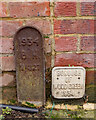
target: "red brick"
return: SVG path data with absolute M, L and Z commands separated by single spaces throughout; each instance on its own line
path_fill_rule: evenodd
M 0 2 L 0 17 L 7 17 L 7 4 L 4 2 Z
M 43 34 L 51 34 L 51 21 L 47 20 L 28 20 L 27 22 L 26 20 L 26 25 L 29 25 L 35 27 L 40 30 Z
M 2 34 L 2 20 L 0 20 L 0 37 Z
M 11 38 L 3 38 L 1 39 L 0 37 L 0 53 L 13 53 L 13 39 Z
M 76 51 L 77 47 L 77 38 L 75 37 L 59 37 L 55 38 L 55 50 L 58 51 Z
M 2 53 L 2 38 L 0 38 L 0 53 Z
M 93 20 L 86 19 L 84 20 L 77 20 L 77 29 L 76 33 L 85 34 L 94 34 L 95 25 L 94 27 L 95 23 L 95 21 Z
M 86 84 L 96 84 L 96 71 L 86 71 Z
M 15 61 L 14 56 L 10 56 L 6 57 L 2 57 L 2 70 L 5 71 L 10 71 L 15 70 Z
M 55 16 L 76 16 L 76 2 L 57 2 L 56 1 L 54 10 Z
M 96 51 L 96 36 L 82 36 L 81 39 L 81 45 L 80 48 L 81 46 L 81 51 Z
M 80 7 L 81 13 L 82 16 L 86 16 L 91 15 L 89 16 L 94 15 L 92 16 L 96 15 L 96 4 L 95 6 L 96 3 L 94 2 L 81 2 L 81 3 Z
M 76 26 L 77 28 L 76 20 L 54 20 L 54 33 L 57 34 L 69 34 L 76 33 Z
M 94 20 L 94 34 L 96 34 L 96 20 Z
M 1 26 L 2 32 L 2 36 L 13 36 L 18 29 L 22 26 L 22 22 L 20 21 L 2 21 L 2 28 Z M 0 35 L 1 35 L 1 34 L 0 33 Z
M 44 48 L 46 53 L 51 53 L 51 39 L 49 38 L 45 38 L 44 43 Z
M 1 77 L 0 75 L 0 87 L 7 86 L 14 86 L 15 84 L 15 76 L 13 74 L 3 73 Z
M 55 58 L 55 66 L 65 66 L 72 65 L 77 66 L 90 67 L 94 67 L 94 54 L 80 54 L 70 53 L 67 53 L 63 54 L 57 54 Z
M 81 19 L 83 20 L 79 19 L 81 20 L 54 20 L 54 33 L 57 34 L 75 34 L 73 33 L 82 34 L 94 34 L 94 30 L 95 26 L 93 25 L 95 25 L 95 21 L 94 20 L 84 19 L 86 20 Z
M 11 17 L 25 17 L 40 16 L 49 16 L 50 14 L 50 9 L 49 4 L 50 6 L 49 2 L 10 2 L 9 5 L 9 12 Z

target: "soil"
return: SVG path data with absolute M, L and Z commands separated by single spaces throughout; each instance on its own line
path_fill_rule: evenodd
M 18 111 L 13 110 L 12 109 L 11 114 L 4 114 L 4 120 L 20 120 L 18 119 L 23 120 L 29 119 L 27 120 L 33 120 L 37 118 L 39 120 L 45 120 L 45 118 L 50 118 L 50 120 L 54 120 L 53 119 L 55 120 L 55 118 L 60 118 L 58 119 L 56 120 L 58 120 L 61 118 L 64 118 L 60 120 L 62 120 L 68 118 L 68 120 L 71 120 L 72 118 L 76 120 L 78 119 L 81 120 L 83 118 L 85 120 L 84 118 L 86 118 L 86 120 L 91 120 L 91 118 L 93 118 L 92 120 L 96 119 L 94 118 L 95 116 L 96 110 L 91 110 L 87 111 L 83 109 L 79 109 L 74 111 L 70 110 L 60 110 L 50 109 L 46 109 L 42 107 L 43 108 L 39 108 L 39 112 L 37 113 L 26 113 Z
M 45 118 L 45 116 L 46 115 L 42 114 L 42 108 L 39 108 L 39 112 L 37 113 L 28 113 L 14 110 L 12 110 L 10 114 L 6 115 L 8 114 L 3 114 L 4 116 L 4 120 L 13 120 L 18 119 L 22 120 L 27 119 L 29 120 L 30 118 L 32 120 L 32 118 Z M 1 107 L 1 109 L 2 109 L 2 108 Z M 0 118 L 0 120 L 1 120 L 1 119 Z

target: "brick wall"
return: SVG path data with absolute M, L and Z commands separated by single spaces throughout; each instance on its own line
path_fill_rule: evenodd
M 67 65 L 81 66 L 85 67 L 87 72 L 86 77 L 86 85 L 89 84 L 96 84 L 95 75 L 96 66 L 95 61 L 96 45 L 96 41 L 95 37 L 96 33 L 95 27 L 95 21 L 94 17 L 96 14 L 96 7 L 95 2 L 0 2 L 0 31 L 1 29 L 0 36 L 0 65 L 2 66 L 2 70 L 1 68 L 3 74 L 0 74 L 0 92 L 2 86 L 3 98 L 5 100 L 16 99 L 16 75 L 14 57 L 14 53 L 13 38 L 16 31 L 21 27 L 26 25 L 33 26 L 37 28 L 43 33 L 44 39 L 44 44 L 46 68 L 46 82 L 50 81 L 51 77 L 49 77 L 50 73 L 50 68 L 52 68 L 55 66 L 69 66 Z

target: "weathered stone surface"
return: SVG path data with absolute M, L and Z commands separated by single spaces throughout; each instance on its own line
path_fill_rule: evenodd
M 65 104 L 59 104 L 61 103 L 54 105 L 54 109 L 66 109 Z M 78 106 L 76 105 L 66 105 L 67 107 L 67 109 L 74 110 L 78 109 Z M 52 104 L 52 103 L 48 101 L 46 107 L 46 109 L 51 109 L 53 105 Z
M 83 105 L 83 109 L 88 110 L 92 110 L 96 109 L 96 104 L 92 103 L 87 103 Z
M 78 98 L 82 98 L 84 96 L 85 92 L 85 69 L 82 67 L 54 67 L 52 71 L 52 96 L 53 94 L 54 98 L 63 99 Z
M 38 105 L 43 105 L 44 103 L 44 63 L 43 46 L 43 41 L 41 33 L 36 29 L 31 27 L 27 27 L 29 26 L 21 28 L 17 33 L 16 33 L 14 41 L 15 45 L 15 56 L 16 64 L 17 86 L 17 90 L 18 100 L 21 101 L 28 101 Z

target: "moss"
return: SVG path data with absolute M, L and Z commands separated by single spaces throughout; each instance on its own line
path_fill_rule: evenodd
M 45 119 L 46 117 L 48 118 L 52 118 L 55 120 L 57 119 L 55 118 L 60 118 L 65 119 L 63 118 L 67 119 L 68 117 L 68 120 L 70 119 L 70 120 L 74 119 L 75 120 L 82 120 L 80 119 L 85 120 L 91 120 L 89 119 L 94 118 L 95 109 L 94 111 L 90 110 L 92 111 L 88 111 L 81 109 L 82 110 L 71 111 L 67 110 L 69 111 L 65 110 L 57 110 L 59 111 L 55 110 L 50 110 L 52 111 L 49 110 L 45 111 Z M 58 119 L 58 120 L 59 120 L 60 119 Z
M 49 38 L 49 36 L 44 36 L 44 38 Z
M 88 97 L 88 102 L 91 102 L 96 103 L 96 97 L 95 93 L 96 89 L 96 85 L 86 85 L 86 94 Z

